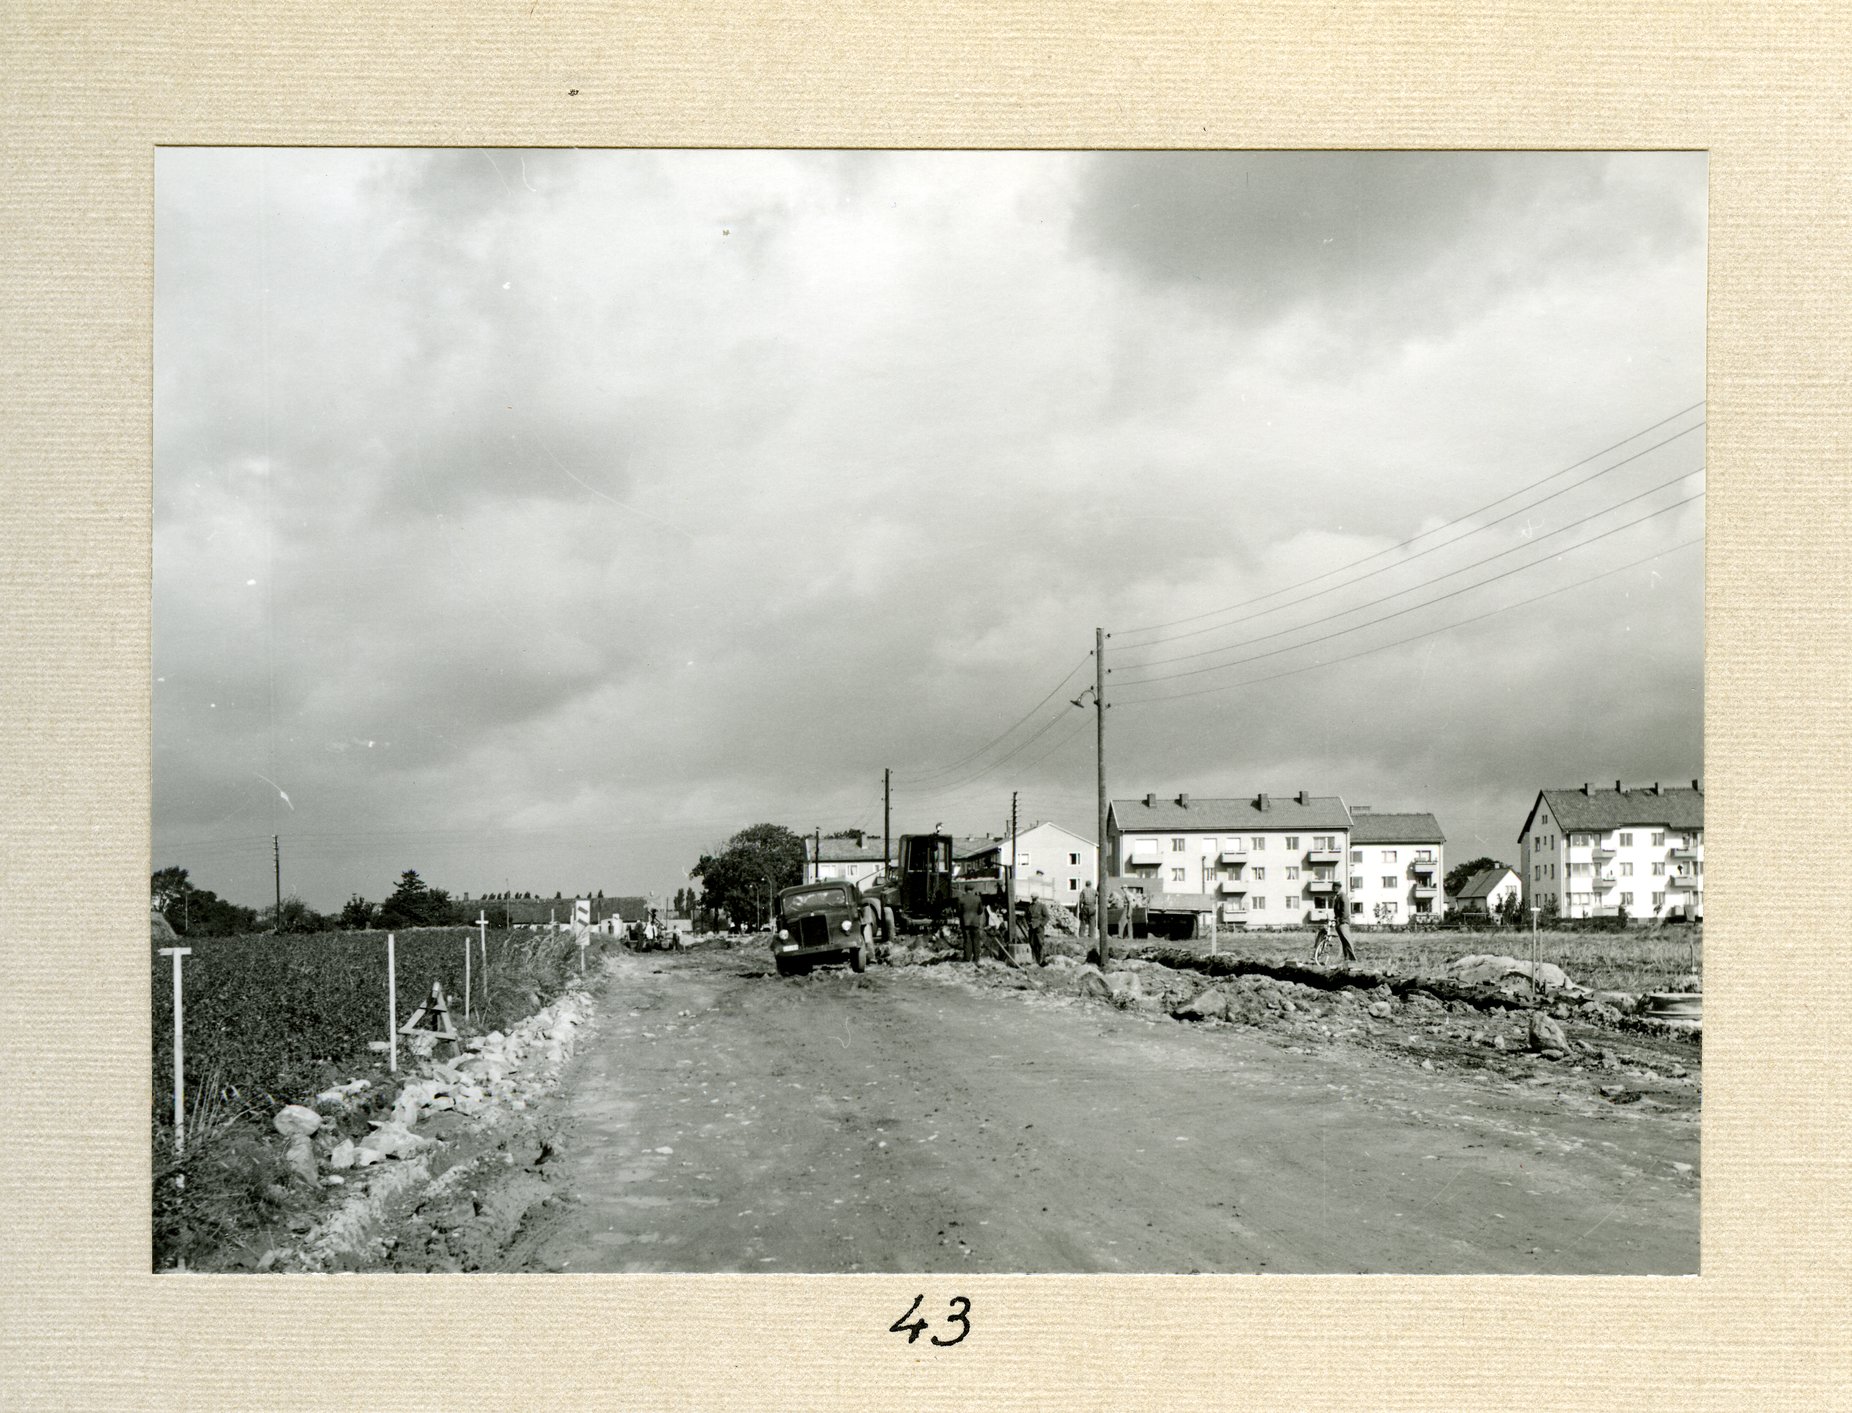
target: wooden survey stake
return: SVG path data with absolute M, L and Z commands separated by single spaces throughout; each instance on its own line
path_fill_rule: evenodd
M 455 1042 L 460 1039 L 450 1020 L 448 1007 L 440 982 L 434 980 L 430 996 L 414 1012 L 405 1024 L 400 1028 L 399 1033 L 408 1036 L 421 1032 L 434 1034 L 439 1038 Z

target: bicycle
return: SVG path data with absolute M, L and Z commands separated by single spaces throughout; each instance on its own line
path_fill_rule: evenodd
M 1336 941 L 1335 928 L 1332 922 L 1327 920 L 1321 927 L 1314 940 L 1311 951 L 1311 963 L 1316 966 L 1325 965 L 1330 951 Z

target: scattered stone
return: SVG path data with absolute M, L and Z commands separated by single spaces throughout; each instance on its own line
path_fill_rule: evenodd
M 1504 1052 L 1508 1050 L 1508 1043 L 1503 1035 L 1494 1035 L 1491 1041 L 1491 1045 L 1493 1049 L 1500 1052 Z
M 329 1153 L 329 1165 L 338 1170 L 345 1170 L 355 1166 L 357 1159 L 357 1148 L 351 1139 L 345 1139 Z
M 1230 999 L 1227 993 L 1218 987 L 1210 987 L 1205 989 L 1172 1013 L 1177 1019 L 1197 1021 L 1217 1019 L 1228 1020 Z
M 1385 1000 L 1379 1000 L 1369 1004 L 1368 1011 L 1370 1015 L 1380 1018 L 1390 1017 L 1392 1010 L 1391 1004 Z
M 1637 1002 L 1636 997 L 1629 993 L 1617 991 L 1597 991 L 1593 999 L 1596 1003 L 1609 1007 L 1622 1014 L 1629 1014 L 1636 1008 Z
M 1539 1012 L 1532 1012 L 1529 1023 L 1529 1042 L 1531 1049 L 1541 1052 L 1555 1050 L 1560 1054 L 1570 1051 L 1570 1043 L 1560 1023 L 1553 1018 Z
M 314 1110 L 302 1105 L 291 1104 L 279 1111 L 273 1119 L 273 1126 L 277 1132 L 287 1138 L 306 1137 L 312 1135 L 321 1127 L 322 1117 Z
M 1424 1059 L 1421 1064 L 1421 1068 L 1424 1070 L 1432 1071 L 1435 1067 L 1431 1059 Z
M 285 1153 L 285 1162 L 290 1169 L 310 1185 L 316 1185 L 319 1180 L 318 1169 L 310 1137 L 306 1134 L 298 1134 L 290 1138 Z

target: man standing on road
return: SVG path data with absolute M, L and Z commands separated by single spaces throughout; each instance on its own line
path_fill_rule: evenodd
M 1029 943 L 1033 960 L 1037 967 L 1044 965 L 1044 947 L 1046 932 L 1051 916 L 1047 903 L 1038 896 L 1030 902 L 1028 921 Z
M 975 963 L 979 960 L 980 932 L 985 912 L 984 901 L 973 891 L 965 891 L 959 895 L 958 906 L 965 961 Z
M 1077 914 L 1081 936 L 1091 936 L 1092 928 L 1095 907 L 1095 894 L 1092 884 L 1087 884 L 1082 890 L 1078 900 Z

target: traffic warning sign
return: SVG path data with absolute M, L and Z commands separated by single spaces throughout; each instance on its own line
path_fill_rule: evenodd
M 423 1032 L 436 1035 L 440 1039 L 458 1041 L 459 1037 L 450 1020 L 448 1005 L 439 981 L 434 980 L 430 996 L 415 1011 L 398 1033 L 408 1036 Z

